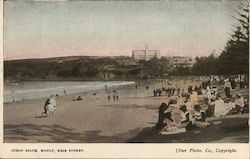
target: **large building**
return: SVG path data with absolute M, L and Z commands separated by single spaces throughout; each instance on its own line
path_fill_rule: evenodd
M 163 57 L 163 58 L 168 60 L 170 63 L 171 64 L 175 67 L 181 66 L 184 67 L 192 67 L 195 61 L 194 60 L 192 57 L 180 56 L 172 56 L 168 57 Z
M 146 45 L 145 50 L 133 50 L 132 52 L 132 56 L 134 60 L 146 60 L 146 61 L 151 59 L 154 58 L 160 58 L 160 54 L 159 50 L 149 50 L 147 46 Z

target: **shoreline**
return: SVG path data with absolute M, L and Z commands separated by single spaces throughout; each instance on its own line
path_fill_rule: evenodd
M 97 78 L 74 78 L 76 77 L 70 78 L 55 78 L 47 79 L 37 78 L 19 79 L 12 79 L 4 78 L 4 82 L 8 81 L 11 83 L 31 82 L 57 82 L 64 81 L 68 82 L 73 81 L 80 81 L 78 82 L 85 81 L 91 81 L 89 82 L 96 81 L 139 81 L 156 80 L 165 80 L 167 79 L 172 80 L 177 78 L 178 80 L 181 79 L 188 79 L 198 77 L 211 77 L 208 75 L 200 75 L 186 76 L 168 75 L 170 76 L 166 76 L 158 78 L 140 78 L 136 77 L 132 78 L 113 78 L 109 79 Z M 220 76 L 224 76 L 222 75 L 217 75 Z M 10 82 L 11 81 L 13 82 Z
M 115 83 L 112 84 L 115 86 L 111 86 L 107 89 L 111 89 L 115 88 L 118 89 L 132 85 L 135 85 L 136 82 L 134 81 L 87 81 L 90 82 L 103 82 L 103 88 L 89 89 L 83 90 L 79 92 L 67 93 L 66 95 L 82 94 L 83 93 L 88 92 L 92 92 L 99 91 L 105 89 L 104 87 L 106 84 L 105 82 L 134 82 L 132 83 L 123 84 L 121 83 L 119 85 L 115 85 Z M 4 102 L 4 104 L 15 103 L 21 102 L 25 100 L 26 100 L 43 99 L 47 97 L 38 97 L 38 98 L 25 99 L 15 100 L 15 102 L 10 101 L 8 102 Z M 58 94 L 60 96 L 65 96 L 65 94 L 60 94 L 59 92 L 55 94 L 52 95 L 54 95 Z M 62 82 L 77 82 L 75 81 L 59 81 Z M 88 82 L 86 81 L 77 81 L 80 82 Z M 73 86 L 68 86 L 71 87 L 76 85 L 71 85 Z M 48 95 L 47 98 L 50 96 L 51 95 Z M 36 81 L 31 81 L 34 82 L 38 82 Z M 45 82 L 49 82 L 51 81 L 47 81 Z M 57 88 L 56 86 L 55 89 Z M 28 81 L 27 83 L 29 83 Z

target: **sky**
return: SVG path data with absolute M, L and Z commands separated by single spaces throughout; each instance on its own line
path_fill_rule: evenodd
M 161 56 L 206 56 L 210 54 L 214 51 L 218 54 L 222 51 L 227 41 L 230 37 L 230 33 L 236 21 L 232 17 L 235 13 L 239 1 L 221 0 L 170 0 L 148 1 L 83 1 L 79 0 L 75 1 L 40 1 L 8 0 L 4 2 L 4 60 L 14 59 L 41 58 L 63 56 L 117 56 L 122 55 L 127 56 L 131 56 L 133 49 L 144 49 L 146 44 L 151 49 L 160 51 Z

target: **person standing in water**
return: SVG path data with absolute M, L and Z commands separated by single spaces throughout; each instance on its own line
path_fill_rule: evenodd
M 108 101 L 110 101 L 111 97 L 111 93 L 112 92 L 108 91 Z
M 116 94 L 117 94 L 116 90 L 113 90 L 113 100 L 115 103 L 116 99 Z
M 106 93 L 108 93 L 108 87 L 106 83 L 105 86 L 104 85 Z

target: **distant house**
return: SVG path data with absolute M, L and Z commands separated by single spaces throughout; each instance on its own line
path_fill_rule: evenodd
M 181 67 L 179 66 L 186 67 L 192 67 L 194 63 L 194 59 L 192 57 L 180 56 L 172 56 L 168 57 L 161 57 L 169 61 L 172 66 L 177 67 Z
M 132 58 L 135 60 L 142 60 L 146 61 L 151 59 L 154 58 L 160 58 L 160 54 L 159 50 L 149 50 L 147 46 L 146 45 L 145 50 L 133 50 L 132 53 Z
M 138 65 L 138 61 L 135 60 L 130 58 L 125 58 L 127 59 L 119 59 L 116 61 L 119 66 L 137 66 Z

